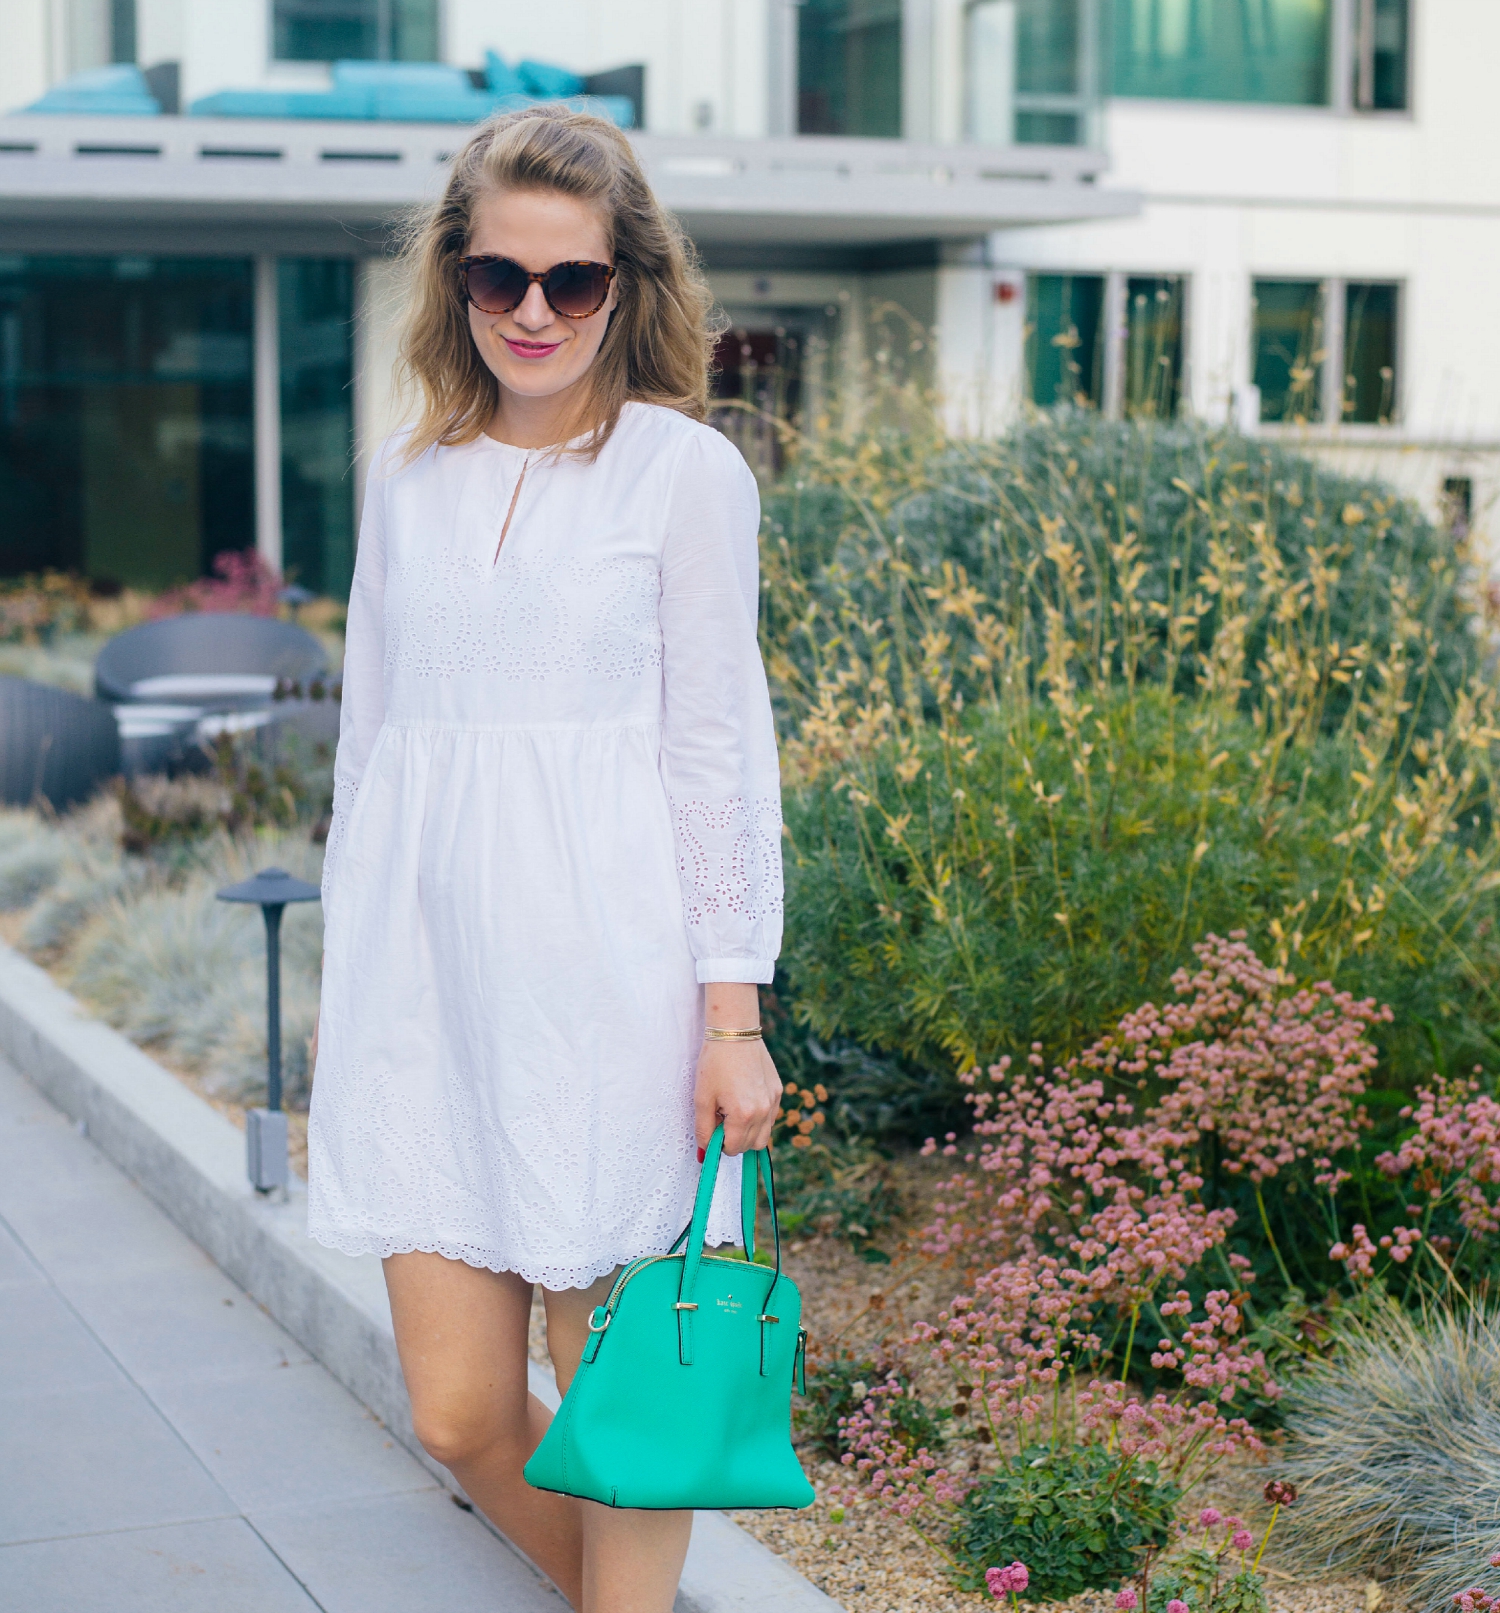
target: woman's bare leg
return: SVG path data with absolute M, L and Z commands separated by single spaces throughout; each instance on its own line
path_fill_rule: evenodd
M 691 1511 L 649 1511 L 613 1508 L 581 1500 L 582 1544 L 582 1603 L 583 1613 L 670 1613 L 688 1547 L 692 1521 Z M 565 1392 L 579 1363 L 588 1334 L 588 1317 L 594 1306 L 605 1300 L 613 1277 L 605 1277 L 588 1290 L 542 1291 L 547 1315 L 547 1338 L 560 1392 Z
M 587 1607 L 582 1502 L 529 1487 L 521 1471 L 550 1423 L 550 1413 L 527 1389 L 527 1336 L 533 1288 L 516 1274 L 485 1271 L 434 1254 L 412 1253 L 387 1257 L 384 1266 L 400 1359 L 412 1405 L 415 1432 L 426 1450 L 453 1473 L 477 1507 L 548 1575 L 577 1610 Z

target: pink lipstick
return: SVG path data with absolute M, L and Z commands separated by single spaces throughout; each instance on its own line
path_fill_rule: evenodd
M 509 338 L 502 338 L 510 352 L 519 358 L 533 360 L 543 359 L 549 356 L 561 346 L 561 342 L 547 343 L 524 342 Z

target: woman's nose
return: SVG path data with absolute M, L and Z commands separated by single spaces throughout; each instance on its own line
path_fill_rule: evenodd
M 513 316 L 518 323 L 531 330 L 539 330 L 553 322 L 554 315 L 543 294 L 540 283 L 532 281 L 522 302 L 515 310 Z

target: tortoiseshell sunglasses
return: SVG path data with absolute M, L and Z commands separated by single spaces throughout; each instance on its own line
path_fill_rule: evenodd
M 532 283 L 540 284 L 546 302 L 558 314 L 566 318 L 584 319 L 598 312 L 607 299 L 615 267 L 590 261 L 564 261 L 542 272 L 531 272 L 508 257 L 477 255 L 457 259 L 465 298 L 482 312 L 498 314 L 511 312 L 522 303 Z

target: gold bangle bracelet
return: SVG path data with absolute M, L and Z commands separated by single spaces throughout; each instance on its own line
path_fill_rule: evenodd
M 712 1027 L 705 1027 L 704 1034 L 705 1040 L 716 1041 L 746 1041 L 762 1039 L 762 1029 L 758 1026 L 753 1028 L 743 1029 L 727 1029 Z

